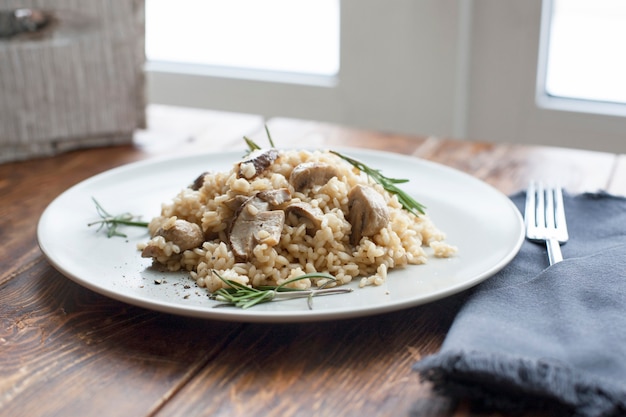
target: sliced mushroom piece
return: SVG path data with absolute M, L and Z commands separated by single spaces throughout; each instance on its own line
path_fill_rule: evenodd
M 289 178 L 289 181 L 296 191 L 302 191 L 317 185 L 322 185 L 328 182 L 332 178 L 338 175 L 335 167 L 329 164 L 318 162 L 305 162 L 296 166 L 292 171 Z
M 271 165 L 279 156 L 279 152 L 273 148 L 255 152 L 247 159 L 239 163 L 238 178 L 254 179 L 268 169 Z
M 237 195 L 225 201 L 224 200 L 224 205 L 230 210 L 234 212 L 238 212 L 243 205 L 249 200 L 253 197 L 242 195 Z
M 167 241 L 169 241 L 177 245 L 182 251 L 199 247 L 204 243 L 204 235 L 199 225 L 178 218 L 171 226 L 165 226 L 159 229 L 156 233 L 156 235 L 161 236 Z
M 288 188 L 282 188 L 281 189 L 269 190 L 259 192 L 256 196 L 262 200 L 266 202 L 274 209 L 283 207 L 285 203 L 289 202 L 291 199 L 291 194 Z
M 154 236 L 162 236 L 166 241 L 171 242 L 178 246 L 182 251 L 199 247 L 204 243 L 204 235 L 199 225 L 180 219 L 178 219 L 171 223 L 168 223 L 156 231 Z M 163 252 L 158 246 L 148 245 L 142 250 L 142 257 L 148 258 L 153 257 L 162 256 Z
M 245 204 L 237 214 L 231 225 L 229 233 L 229 241 L 235 257 L 240 261 L 247 261 L 252 257 L 254 248 L 257 244 L 266 243 L 270 246 L 275 246 L 280 240 L 285 218 L 285 213 L 281 210 L 267 210 L 269 204 L 256 197 L 254 197 Z
M 201 190 L 200 189 L 204 183 L 205 176 L 210 172 L 206 171 L 205 171 L 196 178 L 193 183 L 189 185 L 189 188 L 195 191 Z
M 164 254 L 161 248 L 158 247 L 150 244 L 148 244 L 142 251 L 141 256 L 144 258 L 156 258 L 163 255 Z
M 314 233 L 321 228 L 322 220 L 324 214 L 322 210 L 318 207 L 314 207 L 310 204 L 305 202 L 298 202 L 291 204 L 285 208 L 285 213 L 287 217 L 291 213 L 292 213 L 299 218 L 305 219 L 308 223 L 307 228 Z
M 348 213 L 347 218 L 352 227 L 350 239 L 351 244 L 357 245 L 363 236 L 371 237 L 377 233 L 389 223 L 390 216 L 387 205 L 382 195 L 376 191 L 373 187 L 365 185 L 356 185 L 350 191 L 348 197 Z
M 256 218 L 257 229 L 255 230 L 254 237 L 255 242 L 261 244 L 265 243 L 269 246 L 274 246 L 279 243 L 284 224 L 285 216 L 284 212 L 280 210 L 272 210 L 272 211 L 259 212 Z

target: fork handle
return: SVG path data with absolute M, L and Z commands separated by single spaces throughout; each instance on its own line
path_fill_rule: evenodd
M 546 243 L 549 260 L 550 266 L 563 260 L 562 254 L 559 241 L 555 238 L 551 238 L 547 240 L 546 239 Z

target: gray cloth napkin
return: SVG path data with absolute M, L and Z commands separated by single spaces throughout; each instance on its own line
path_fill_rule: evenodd
M 564 201 L 570 236 L 569 242 L 562 246 L 564 261 L 549 267 L 545 246 L 525 241 L 520 252 L 510 264 L 497 274 L 471 291 L 456 317 L 439 353 L 424 358 L 413 366 L 423 379 L 432 381 L 439 392 L 454 398 L 469 398 L 475 406 L 502 411 L 522 411 L 538 408 L 549 411 L 551 415 L 560 414 L 578 416 L 626 416 L 626 199 L 602 193 L 578 195 L 564 195 Z M 525 192 L 510 197 L 523 213 Z

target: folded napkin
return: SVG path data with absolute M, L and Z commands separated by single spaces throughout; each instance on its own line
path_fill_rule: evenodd
M 626 199 L 602 193 L 577 195 L 564 195 L 564 201 L 570 239 L 562 248 L 565 261 L 549 266 L 545 245 L 525 241 L 520 252 L 510 264 L 497 274 L 471 291 L 456 317 L 439 353 L 424 358 L 413 366 L 423 379 L 432 381 L 436 390 L 454 398 L 473 399 L 472 404 L 490 409 L 510 412 L 538 409 L 548 410 L 549 415 L 598 416 L 626 416 Z M 523 213 L 525 192 L 510 197 Z

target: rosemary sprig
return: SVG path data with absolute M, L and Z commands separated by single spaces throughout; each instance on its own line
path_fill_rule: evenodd
M 262 148 L 251 139 L 246 136 L 242 137 L 248 146 L 248 154 L 260 149 Z M 275 148 L 275 146 L 268 127 L 265 124 L 265 129 L 269 143 L 272 148 Z
M 244 140 L 248 146 L 248 150 L 247 154 L 249 154 L 252 152 L 256 150 L 260 150 L 261 149 L 259 145 L 258 145 L 251 139 L 245 136 L 243 138 Z
M 308 303 L 309 309 L 312 309 L 312 298 L 315 296 L 347 293 L 353 290 L 350 288 L 326 288 L 322 287 L 318 289 L 302 290 L 285 287 L 289 284 L 299 280 L 311 278 L 325 278 L 333 282 L 337 281 L 332 275 L 324 273 L 310 273 L 285 281 L 282 285 L 259 288 L 252 288 L 232 280 L 224 278 L 214 270 L 212 271 L 216 276 L 229 286 L 229 288 L 222 288 L 214 292 L 210 297 L 214 300 L 221 301 L 225 303 L 217 306 L 233 306 L 246 309 L 258 304 L 268 302 L 275 300 L 281 300 L 297 298 L 308 298 Z
M 107 236 L 110 238 L 114 236 L 127 237 L 127 235 L 122 233 L 117 230 L 119 225 L 129 226 L 144 227 L 148 227 L 148 222 L 138 221 L 139 216 L 135 216 L 129 213 L 125 213 L 114 216 L 108 213 L 95 198 L 91 197 L 95 204 L 98 215 L 102 218 L 100 220 L 88 223 L 88 226 L 99 225 L 97 231 L 99 231 L 105 226 L 107 230 Z
M 378 183 L 387 191 L 397 196 L 400 203 L 404 209 L 416 215 L 425 214 L 425 206 L 421 204 L 408 194 L 396 186 L 395 184 L 405 183 L 409 181 L 408 179 L 396 179 L 387 177 L 382 174 L 380 170 L 374 169 L 368 166 L 362 162 L 332 150 L 330 152 L 338 156 L 366 174 Z
M 274 148 L 275 146 L 272 138 L 268 127 L 266 126 L 268 125 L 264 125 L 267 137 L 271 147 Z

